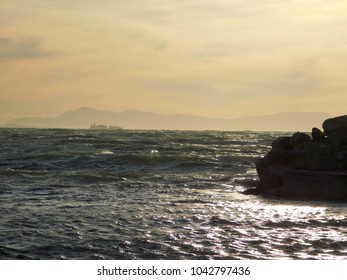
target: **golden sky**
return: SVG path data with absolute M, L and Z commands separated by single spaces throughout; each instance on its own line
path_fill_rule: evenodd
M 52 116 L 84 106 L 114 111 L 133 109 L 163 113 L 182 113 L 213 117 L 233 118 L 249 115 L 262 115 L 284 111 L 324 111 L 334 115 L 347 114 L 347 1 L 343 0 L 152 0 L 1 0 L 0 7 L 0 117 L 8 115 L 33 116 Z

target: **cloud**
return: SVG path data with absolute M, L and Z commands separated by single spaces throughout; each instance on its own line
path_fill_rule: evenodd
M 140 87 L 145 88 L 151 92 L 159 92 L 160 94 L 175 93 L 174 100 L 179 95 L 183 94 L 185 98 L 189 95 L 194 95 L 198 94 L 209 93 L 214 92 L 214 89 L 204 83 L 200 81 L 190 80 L 180 77 L 175 80 L 173 79 L 148 79 L 139 81 L 138 84 Z
M 51 56 L 52 54 L 42 49 L 41 44 L 39 40 L 35 38 L 27 38 L 19 40 L 15 40 L 11 38 L 7 37 L 0 37 L 0 63 L 18 60 L 29 59 L 36 59 Z

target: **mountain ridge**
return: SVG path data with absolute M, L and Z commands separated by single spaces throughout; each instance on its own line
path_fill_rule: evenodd
M 128 129 L 158 129 L 181 130 L 247 130 L 270 131 L 307 131 L 315 126 L 320 128 L 323 121 L 333 116 L 323 112 L 283 112 L 259 116 L 250 116 L 233 119 L 211 118 L 186 114 L 163 114 L 139 111 L 132 109 L 120 112 L 115 112 L 104 110 L 99 110 L 87 107 L 82 107 L 75 110 L 67 111 L 55 117 L 32 117 L 16 118 L 5 122 L 2 127 L 20 127 L 43 128 L 88 128 L 91 123 L 119 126 Z

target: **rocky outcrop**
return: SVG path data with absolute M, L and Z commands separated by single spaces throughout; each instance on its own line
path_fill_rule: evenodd
M 347 129 L 347 115 L 343 115 L 345 116 L 341 116 L 333 118 L 328 119 L 324 121 L 322 127 L 323 125 L 324 133 L 325 135 L 329 135 L 333 132 L 340 130 L 346 131 Z
M 276 140 L 272 144 L 272 149 L 261 159 L 256 162 L 256 169 L 259 175 L 260 183 L 256 188 L 246 191 L 246 193 L 255 194 L 261 194 L 304 199 L 339 200 L 347 202 L 347 116 L 338 117 L 326 120 L 323 124 L 323 132 L 317 128 L 313 128 L 311 135 L 300 132 L 295 133 L 290 137 L 282 137 Z

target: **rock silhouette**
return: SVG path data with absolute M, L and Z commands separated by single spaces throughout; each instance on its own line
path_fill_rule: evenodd
M 256 168 L 260 181 L 259 185 L 254 189 L 247 190 L 245 193 L 270 195 L 289 198 L 308 199 L 331 200 L 347 201 L 347 115 L 326 120 L 323 124 L 323 132 L 317 128 L 313 128 L 311 136 L 305 133 L 299 132 L 295 133 L 290 137 L 282 137 L 276 140 L 272 144 L 272 149 L 262 158 L 256 161 Z

